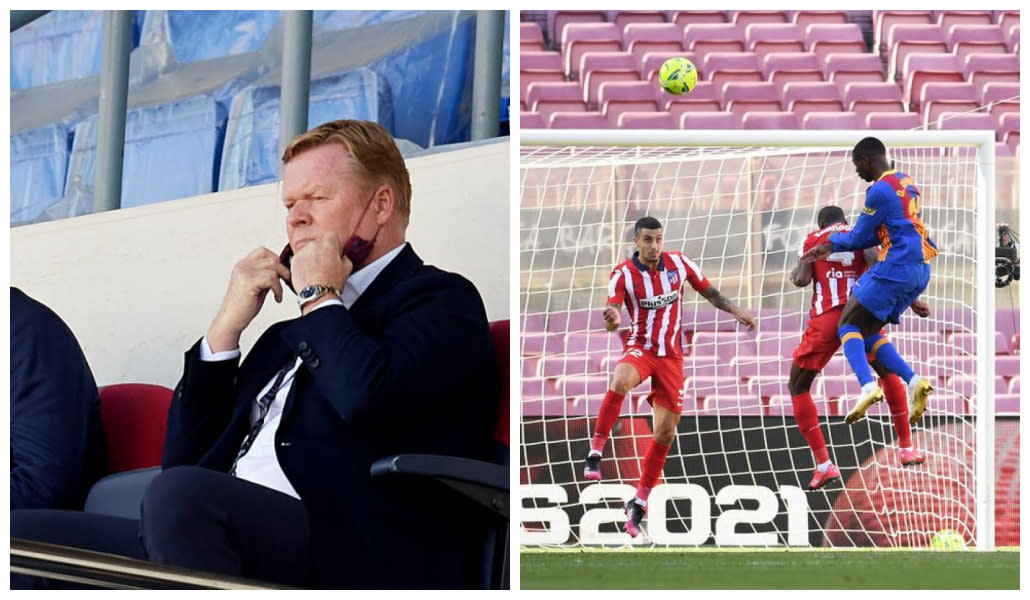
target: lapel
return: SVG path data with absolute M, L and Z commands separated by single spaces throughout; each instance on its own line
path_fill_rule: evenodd
M 377 299 L 385 295 L 399 283 L 410 276 L 423 266 L 423 262 L 413 250 L 410 243 L 406 242 L 404 248 L 375 279 L 350 308 L 350 312 L 357 320 L 366 315 Z

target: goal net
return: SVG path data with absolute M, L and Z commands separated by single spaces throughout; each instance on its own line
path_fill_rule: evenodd
M 994 142 L 990 132 L 823 132 L 543 131 L 523 132 L 520 151 L 521 371 L 521 544 L 526 545 L 715 545 L 719 546 L 928 547 L 936 533 L 951 529 L 981 550 L 993 548 L 993 198 Z M 823 205 L 838 204 L 853 224 L 863 206 L 865 189 L 850 160 L 850 149 L 866 134 L 882 139 L 897 167 L 913 177 L 922 194 L 922 217 L 940 250 L 923 298 L 933 312 L 925 320 L 908 312 L 886 333 L 916 372 L 930 379 L 936 389 L 924 418 L 912 428 L 914 444 L 928 454 L 924 465 L 901 467 L 888 406 L 881 402 L 854 426 L 843 423 L 860 386 L 839 351 L 811 389 L 831 458 L 841 471 L 841 479 L 816 492 L 805 491 L 815 461 L 794 420 L 787 384 L 792 355 L 808 318 L 812 289 L 794 287 L 788 279 L 805 236 L 816 229 L 815 214 Z M 622 531 L 622 504 L 633 494 L 651 434 L 648 380 L 628 395 L 603 456 L 601 482 L 587 482 L 581 473 L 598 411 L 622 348 L 628 317 L 624 310 L 622 331 L 606 332 L 601 317 L 612 267 L 632 255 L 633 222 L 648 214 L 664 224 L 665 250 L 683 250 L 719 290 L 758 317 L 757 331 L 748 332 L 687 287 L 683 295 L 684 410 L 660 483 L 651 493 L 641 536 L 634 540 Z

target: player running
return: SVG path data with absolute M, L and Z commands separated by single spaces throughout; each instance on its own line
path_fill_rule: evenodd
M 873 354 L 880 363 L 908 383 L 910 424 L 915 424 L 923 414 L 933 388 L 928 380 L 917 375 L 880 331 L 885 323 L 899 323 L 900 314 L 915 301 L 927 286 L 930 275 L 929 262 L 939 253 L 920 217 L 920 194 L 911 177 L 892 168 L 886 157 L 886 148 L 880 140 L 867 136 L 853 148 L 852 161 L 860 178 L 873 184 L 867 189 L 865 206 L 852 231 L 832 233 L 826 242 L 813 247 L 801 257 L 802 262 L 809 263 L 828 257 L 831 253 L 869 248 L 880 244 L 879 261 L 863 274 L 854 285 L 838 324 L 838 333 L 846 357 L 861 386 L 860 396 L 848 416 L 849 422 L 860 420 L 872 405 L 884 399 L 884 393 L 875 382 L 865 353 Z
M 863 251 L 835 252 L 813 263 L 800 261 L 791 274 L 791 282 L 798 287 L 813 285 L 812 307 L 809 320 L 801 341 L 794 353 L 788 385 L 797 424 L 812 451 L 817 465 L 808 489 L 814 490 L 841 476 L 831 460 L 820 427 L 816 408 L 810 394 L 812 383 L 841 345 L 837 333 L 838 321 L 853 284 L 876 259 L 876 252 L 871 249 Z M 899 444 L 901 465 L 924 463 L 925 456 L 913 447 L 906 401 L 906 390 L 900 379 L 874 360 L 872 366 L 880 376 Z M 841 208 L 837 206 L 826 206 L 817 213 L 818 230 L 808 235 L 802 245 L 800 257 L 812 248 L 826 242 L 832 234 L 851 231 Z M 923 318 L 929 315 L 929 307 L 917 300 L 910 305 L 914 312 Z M 850 413 L 846 419 L 852 423 Z
M 647 399 L 653 410 L 653 436 L 645 456 L 636 495 L 626 503 L 626 532 L 636 538 L 646 507 L 649 493 L 660 477 L 681 416 L 684 383 L 683 354 L 680 340 L 682 288 L 685 282 L 717 308 L 731 314 L 741 323 L 754 330 L 756 320 L 747 310 L 738 307 L 711 285 L 695 263 L 679 251 L 663 252 L 663 228 L 659 221 L 651 217 L 644 217 L 635 222 L 634 241 L 637 249 L 632 258 L 618 265 L 611 275 L 608 298 L 603 317 L 608 331 L 615 331 L 621 323 L 620 309 L 624 302 L 630 317 L 630 331 L 625 351 L 615 368 L 610 387 L 601 405 L 589 454 L 585 462 L 584 477 L 591 480 L 601 480 L 600 462 L 603 450 L 626 395 L 646 378 L 651 377 L 652 390 Z

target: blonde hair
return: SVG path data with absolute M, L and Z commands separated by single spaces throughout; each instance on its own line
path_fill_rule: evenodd
M 282 158 L 283 165 L 305 151 L 328 144 L 342 144 L 367 181 L 373 182 L 384 178 L 391 186 L 395 194 L 396 207 L 406 223 L 410 212 L 411 190 L 409 174 L 402 156 L 389 132 L 376 122 L 355 120 L 337 120 L 322 124 L 296 137 L 285 149 Z

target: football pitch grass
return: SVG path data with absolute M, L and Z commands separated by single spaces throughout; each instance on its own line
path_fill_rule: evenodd
M 520 553 L 520 588 L 524 590 L 545 589 L 830 589 L 855 590 L 891 589 L 1019 589 L 1019 548 L 1009 548 L 994 552 L 959 551 L 948 552 L 886 550 L 723 550 L 691 549 L 523 549 Z

